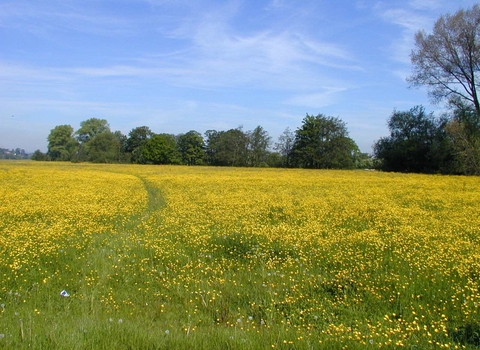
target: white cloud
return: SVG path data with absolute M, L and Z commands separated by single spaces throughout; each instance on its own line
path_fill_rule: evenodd
M 400 28 L 400 36 L 393 39 L 390 49 L 393 58 L 400 63 L 410 64 L 409 56 L 411 51 L 414 47 L 414 34 L 420 30 L 431 31 L 436 20 L 443 15 L 454 12 L 461 8 L 466 8 L 474 4 L 476 1 L 468 0 L 458 0 L 454 2 L 442 0 L 411 0 L 407 1 L 378 2 L 374 8 L 377 13 L 383 20 Z
M 432 24 L 432 17 L 409 6 L 393 7 L 384 3 L 379 3 L 376 7 L 377 12 L 383 20 L 400 28 L 400 35 L 396 37 L 393 37 L 393 41 L 388 49 L 391 54 L 390 56 L 396 61 L 403 64 L 410 64 L 410 52 L 414 47 L 414 37 L 416 32 L 423 29 L 428 29 Z M 417 2 L 416 6 L 419 6 L 420 1 L 415 1 Z M 426 6 L 426 2 L 423 0 L 424 6 Z
M 409 3 L 412 8 L 416 9 L 425 10 L 423 9 L 430 10 L 434 10 L 442 8 L 443 4 L 443 0 L 410 0 Z
M 398 25 L 404 29 L 413 32 L 423 28 L 430 23 L 430 18 L 424 16 L 411 10 L 404 8 L 393 8 L 391 9 L 385 9 L 382 13 L 382 17 L 387 21 L 394 24 Z
M 286 1 L 284 0 L 271 0 L 267 8 L 281 8 L 286 6 Z
M 331 105 L 335 103 L 339 97 L 340 93 L 347 90 L 347 88 L 343 88 L 335 87 L 337 88 L 330 87 L 321 92 L 310 93 L 306 94 L 297 95 L 287 100 L 286 103 L 288 104 L 306 107 L 313 108 L 318 108 L 325 107 Z
M 215 4 L 205 5 L 205 9 L 199 13 L 195 10 L 201 5 L 184 3 L 185 12 L 171 18 L 167 22 L 169 26 L 168 37 L 175 40 L 178 45 L 173 51 L 162 47 L 137 57 L 133 56 L 128 59 L 113 57 L 109 60 L 104 60 L 101 65 L 84 63 L 79 66 L 61 67 L 23 67 L 19 64 L 7 74 L 13 79 L 20 77 L 50 80 L 91 78 L 102 79 L 125 77 L 123 78 L 158 79 L 176 86 L 203 88 L 235 87 L 256 84 L 261 88 L 271 88 L 285 90 L 308 90 L 316 87 L 314 80 L 320 80 L 328 84 L 333 71 L 356 70 L 360 69 L 352 58 L 354 56 L 349 50 L 334 42 L 318 40 L 308 33 L 287 28 L 281 31 L 269 27 L 245 32 L 243 28 L 236 29 L 233 23 L 237 18 L 241 10 L 240 1 L 230 1 L 221 5 Z M 19 2 L 0 5 L 0 9 L 6 10 L 0 20 L 5 17 L 9 24 L 19 22 L 19 28 L 26 22 L 35 31 L 40 30 L 42 26 L 44 31 L 54 31 L 55 27 L 63 27 L 78 31 L 91 31 L 97 34 L 114 32 L 123 28 L 135 28 L 134 19 L 93 13 L 91 4 L 85 9 L 79 8 L 77 3 L 69 1 L 44 7 L 20 0 Z M 157 0 L 145 0 L 153 6 L 179 6 L 174 2 Z M 280 2 L 274 1 L 271 5 L 280 6 Z
M 72 79 L 71 75 L 61 71 L 60 69 L 47 67 L 40 67 L 29 64 L 27 65 L 18 64 L 0 61 L 0 90 L 3 88 L 7 92 L 11 91 L 13 87 L 18 86 L 28 89 L 40 84 L 44 87 L 59 84 L 71 83 Z
M 306 90 L 317 87 L 319 80 L 328 81 L 329 69 L 349 70 L 358 70 L 359 68 L 350 62 L 350 55 L 344 50 L 332 44 L 319 42 L 302 36 L 288 33 L 276 33 L 264 32 L 249 36 L 231 36 L 224 34 L 218 34 L 213 30 L 203 36 L 202 40 L 197 39 L 194 46 L 189 49 L 187 55 L 182 51 L 172 54 L 167 58 L 161 55 L 138 59 L 136 64 L 114 65 L 103 67 L 77 67 L 54 70 L 58 74 L 72 75 L 99 78 L 111 78 L 120 77 L 150 79 L 160 79 L 174 85 L 197 88 L 212 88 L 245 86 L 253 83 L 259 88 L 272 88 L 278 90 Z
M 253 83 L 276 88 L 301 88 L 304 84 L 308 85 L 311 78 L 324 78 L 329 75 L 324 68 L 349 69 L 358 69 L 351 59 L 353 55 L 341 47 L 332 43 L 318 41 L 301 34 L 286 31 L 282 32 L 275 32 L 267 30 L 248 35 L 242 35 L 238 34 L 224 24 L 200 23 L 192 35 L 193 44 L 187 57 L 178 58 L 181 65 L 199 73 L 208 79 L 200 79 L 203 84 L 234 86 Z M 191 79 L 196 80 L 194 74 Z
M 53 37 L 68 30 L 99 35 L 108 35 L 131 34 L 134 29 L 133 21 L 127 17 L 116 16 L 110 13 L 99 14 L 95 6 L 88 6 L 89 4 L 81 4 L 70 1 L 31 2 L 22 0 L 0 4 L 0 27 L 11 28 L 20 31 L 25 31 L 36 36 L 47 37 Z

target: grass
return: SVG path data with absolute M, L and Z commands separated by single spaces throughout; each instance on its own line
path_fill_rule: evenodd
M 0 279 L 0 347 L 16 349 L 193 349 L 356 349 L 386 347 L 429 349 L 479 348 L 480 263 L 479 178 L 393 174 L 355 171 L 322 171 L 187 167 L 71 164 L 22 162 L 0 163 Z M 62 298 L 60 291 L 66 290 L 71 296 Z

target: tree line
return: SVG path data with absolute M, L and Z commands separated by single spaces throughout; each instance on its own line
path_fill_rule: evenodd
M 132 129 L 127 136 L 118 131 L 112 131 L 106 119 L 91 118 L 80 123 L 80 128 L 75 131 L 71 125 L 57 125 L 48 136 L 48 150 L 46 154 L 37 150 L 31 159 L 39 160 L 110 163 L 208 165 L 217 166 L 260 167 L 289 167 L 347 169 L 368 167 L 370 160 L 369 154 L 362 154 L 354 141 L 349 137 L 346 125 L 341 119 L 320 114 L 315 116 L 307 114 L 299 128 L 294 132 L 287 128 L 279 137 L 277 142 L 273 142 L 268 132 L 261 125 L 247 132 L 241 127 L 224 131 L 209 130 L 202 134 L 193 130 L 183 134 L 154 133 L 148 126 L 140 126 Z
M 446 102 L 449 111 L 437 117 L 432 113 L 427 113 L 423 106 L 415 106 L 406 111 L 394 111 L 387 121 L 390 134 L 377 140 L 373 146 L 373 158 L 360 152 L 356 144 L 348 135 L 346 125 L 341 119 L 322 115 L 306 115 L 300 127 L 294 132 L 287 128 L 275 143 L 261 126 L 246 132 L 241 127 L 224 131 L 209 130 L 203 135 L 193 130 L 181 135 L 155 134 L 146 126 L 133 128 L 127 137 L 118 131 L 111 132 L 107 120 L 92 118 L 81 123 L 80 129 L 76 131 L 69 125 L 61 125 L 54 128 L 48 137 L 48 153 L 36 151 L 32 159 L 103 162 L 128 162 L 146 164 L 175 164 L 229 166 L 262 166 L 343 169 L 374 167 L 385 171 L 480 175 L 480 101 L 478 96 L 480 64 L 480 5 L 475 5 L 470 8 L 442 16 L 437 20 L 430 34 L 422 30 L 415 34 L 415 46 L 411 53 L 413 72 L 408 79 L 412 87 L 426 87 L 433 103 Z
M 0 148 L 0 159 L 29 159 L 30 155 L 26 153 L 27 152 L 23 149 L 17 148 L 16 149 L 12 149 Z

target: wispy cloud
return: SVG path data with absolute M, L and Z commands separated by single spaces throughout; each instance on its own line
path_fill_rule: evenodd
M 416 11 L 412 8 L 404 7 L 400 8 L 396 7 L 391 7 L 381 3 L 377 8 L 377 10 L 383 20 L 401 28 L 401 36 L 394 39 L 389 49 L 392 53 L 391 57 L 401 63 L 409 64 L 410 60 L 410 53 L 414 46 L 414 39 L 415 33 L 419 30 L 427 28 L 432 25 L 432 18 Z
M 338 87 L 326 87 L 323 91 L 319 92 L 297 95 L 291 98 L 286 101 L 287 104 L 295 105 L 304 107 L 313 108 L 315 109 L 325 107 L 334 104 L 338 99 L 340 93 L 346 91 L 347 89 L 346 87 L 342 88 Z
M 3 62 L 0 61 L 0 80 L 6 81 L 45 80 L 53 80 L 60 79 L 62 75 L 56 75 L 47 69 L 40 69 L 36 67 L 29 65 L 25 65 Z
M 430 24 L 431 19 L 430 18 L 410 10 L 403 8 L 389 8 L 382 11 L 382 17 L 387 21 L 393 24 L 395 24 L 401 27 L 406 31 L 413 32 L 417 31 L 420 29 L 425 28 L 425 26 Z
M 410 0 L 409 3 L 412 8 L 422 10 L 434 10 L 441 9 L 444 4 L 442 3 L 445 1 L 439 0 Z
M 376 4 L 374 9 L 379 16 L 386 22 L 397 26 L 401 28 L 401 33 L 400 37 L 394 38 L 390 48 L 392 54 L 392 58 L 401 63 L 410 64 L 409 58 L 411 51 L 414 47 L 414 37 L 416 32 L 420 30 L 431 31 L 436 20 L 441 16 L 446 14 L 455 12 L 461 8 L 467 8 L 475 3 L 471 0 L 458 0 L 454 2 L 446 0 L 410 0 L 408 1 L 390 1 L 392 2 L 381 1 Z
M 245 32 L 236 27 L 235 23 L 242 10 L 241 1 L 231 1 L 221 5 L 207 6 L 200 14 L 195 11 L 199 5 L 185 5 L 185 12 L 167 20 L 170 29 L 162 31 L 160 35 L 166 35 L 178 44 L 173 51 L 166 48 L 153 48 L 139 56 L 133 56 L 123 61 L 117 57 L 113 57 L 99 65 L 37 68 L 33 74 L 38 80 L 43 75 L 45 79 L 60 78 L 64 74 L 66 78 L 83 77 L 102 79 L 119 77 L 149 79 L 160 79 L 176 86 L 199 88 L 214 88 L 246 86 L 253 83 L 264 88 L 306 90 L 319 87 L 313 80 L 331 81 L 332 70 L 344 71 L 361 69 L 353 59 L 354 55 L 346 48 L 332 41 L 321 41 L 304 32 L 287 28 L 282 31 L 274 30 L 268 26 Z M 136 25 L 133 19 L 111 15 L 99 14 L 80 8 L 74 3 L 67 1 L 62 5 L 42 7 L 38 4 L 18 0 L 19 2 L 10 2 L 0 5 L 0 23 L 22 27 L 24 23 L 32 26 L 31 31 L 53 31 L 57 28 L 66 28 L 76 31 L 91 31 L 97 34 L 112 33 L 118 30 L 134 30 Z M 155 1 L 151 0 L 150 4 L 159 8 L 175 6 L 179 7 L 177 3 L 166 1 Z M 16 67 L 17 75 L 28 76 L 29 67 Z M 281 3 L 272 3 L 277 7 Z
M 328 79 L 331 69 L 345 70 L 359 69 L 352 57 L 355 57 L 349 50 L 334 42 L 320 41 L 307 33 L 297 29 L 293 22 L 289 28 L 281 30 L 267 26 L 245 31 L 245 27 L 237 28 L 235 24 L 243 9 L 239 0 L 204 9 L 200 14 L 187 9 L 185 14 L 178 18 L 176 25 L 163 32 L 172 39 L 180 40 L 184 43 L 183 48 L 178 54 L 169 56 L 167 63 L 161 55 L 156 63 L 151 56 L 150 65 L 166 67 L 177 71 L 181 66 L 189 76 L 174 75 L 175 83 L 183 86 L 208 87 L 229 87 L 257 83 L 264 87 L 285 89 L 289 87 L 293 89 L 308 88 L 305 77 L 314 73 L 314 78 Z M 271 5 L 277 7 L 284 6 L 274 1 Z
M 36 36 L 48 37 L 49 36 L 54 36 L 59 32 L 71 31 L 83 33 L 89 33 L 99 35 L 115 35 L 132 33 L 134 29 L 134 24 L 132 20 L 126 17 L 118 16 L 111 14 L 98 14 L 95 8 L 90 7 L 83 4 L 67 1 L 32 2 L 21 0 L 0 3 L 0 27 L 11 28 L 21 31 L 25 31 Z
M 178 57 L 181 67 L 190 67 L 188 76 L 177 76 L 176 83 L 198 86 L 223 87 L 253 86 L 270 90 L 280 90 L 290 92 L 293 96 L 287 99 L 287 104 L 311 107 L 319 107 L 329 104 L 339 91 L 344 91 L 348 85 L 344 80 L 352 71 L 361 71 L 362 67 L 355 61 L 355 54 L 336 40 L 320 40 L 308 31 L 302 30 L 300 23 L 307 21 L 308 17 L 303 17 L 303 10 L 291 16 L 294 20 L 289 27 L 280 30 L 269 27 L 247 32 L 238 32 L 233 24 L 238 8 L 227 8 L 224 13 L 219 9 L 203 18 L 190 21 L 181 30 L 183 37 L 191 42 L 189 57 Z M 284 1 L 271 1 L 270 7 L 295 11 Z

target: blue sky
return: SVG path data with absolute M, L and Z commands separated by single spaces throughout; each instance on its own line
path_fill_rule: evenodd
M 126 134 L 135 127 L 147 125 L 155 132 L 177 134 L 195 130 L 203 134 L 207 130 L 226 130 L 240 126 L 246 131 L 261 125 L 275 141 L 286 128 L 297 129 L 307 113 L 338 117 L 347 123 L 348 132 L 363 152 L 370 152 L 373 142 L 388 134 L 386 123 L 393 110 L 406 110 L 422 103 L 428 111 L 442 112 L 442 105 L 430 105 L 425 89 L 409 89 L 405 79 L 411 72 L 409 55 L 413 46 L 415 32 L 424 28 L 428 33 L 439 16 L 472 6 L 476 1 L 458 0 L 231 0 L 0 0 L 0 148 L 23 148 L 28 151 L 47 150 L 47 136 L 56 125 L 69 124 L 77 130 L 81 121 L 94 117 L 107 119 L 113 131 L 119 130 Z

